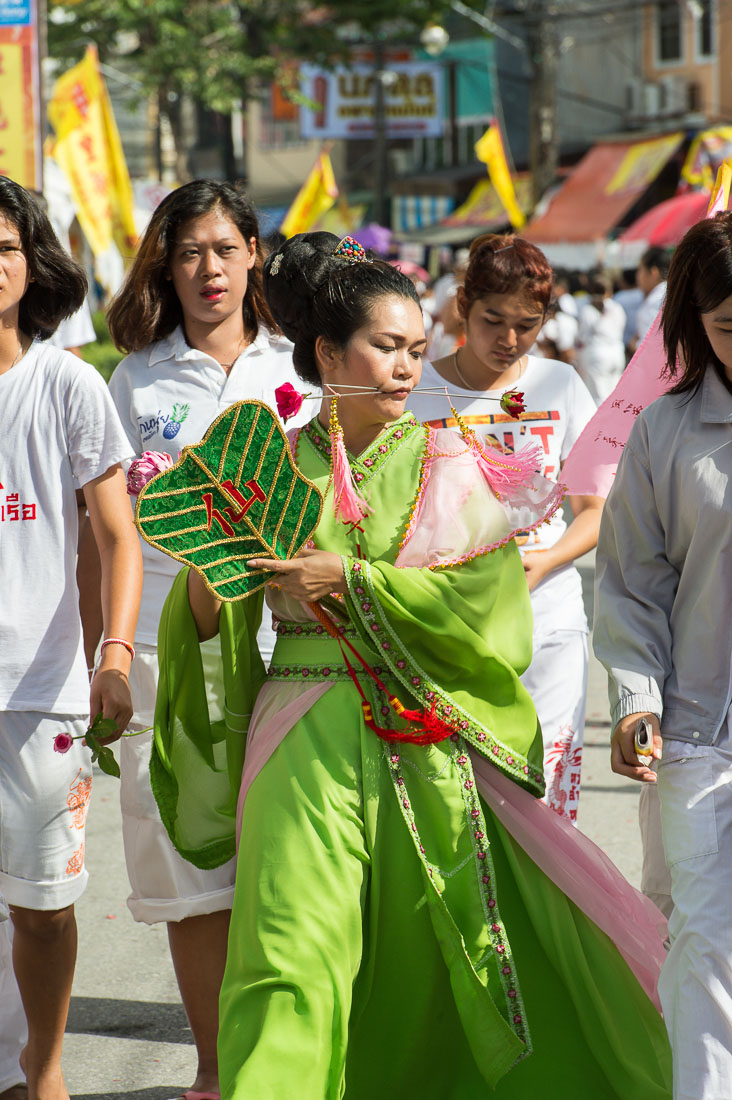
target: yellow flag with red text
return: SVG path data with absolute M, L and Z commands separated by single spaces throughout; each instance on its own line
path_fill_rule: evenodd
M 121 142 L 104 81 L 99 66 L 96 48 L 89 46 L 82 60 L 57 80 L 48 107 L 49 118 L 54 128 L 53 156 L 68 178 L 79 223 L 95 255 L 104 254 L 114 241 L 125 259 L 133 254 L 137 239 L 133 210 L 132 188 Z
M 508 166 L 501 132 L 497 120 L 493 119 L 488 129 L 474 146 L 477 158 L 486 165 L 491 182 L 514 229 L 521 229 L 525 223 L 526 219 L 517 202 L 512 178 Z
M 295 234 L 309 231 L 334 204 L 338 197 L 338 191 L 330 157 L 327 152 L 321 152 L 316 162 L 292 203 L 280 227 L 280 231 L 287 239 Z

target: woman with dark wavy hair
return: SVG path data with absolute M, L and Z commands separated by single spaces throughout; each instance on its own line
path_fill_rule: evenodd
M 0 1066 L 0 1090 L 18 1093 L 25 1072 L 29 1100 L 69 1100 L 61 1068 L 61 1051 L 76 957 L 75 903 L 84 892 L 88 876 L 84 861 L 84 830 L 92 783 L 91 753 L 82 740 L 92 714 L 112 719 L 119 737 L 132 713 L 128 680 L 140 591 L 141 567 L 137 538 L 125 502 L 125 481 L 121 463 L 130 458 L 130 449 L 103 381 L 93 368 L 76 357 L 44 342 L 84 301 L 87 277 L 58 241 L 45 214 L 28 192 L 8 178 L 0 178 L 0 761 L 0 887 L 10 906 L 14 932 L 13 962 L 27 1023 L 27 1041 L 20 1066 Z M 76 571 L 78 486 L 82 488 L 101 558 L 101 621 L 106 638 L 90 684 L 83 650 Z M 9 1047 L 18 1037 L 20 1021 L 12 1009 L 17 990 L 3 986 L 1 1032 Z
M 263 251 L 255 210 L 245 194 L 226 182 L 195 180 L 170 193 L 154 212 L 123 286 L 107 312 L 110 331 L 118 347 L 130 353 L 111 376 L 110 389 L 135 454 L 163 451 L 176 461 L 184 445 L 197 443 L 215 418 L 235 401 L 257 398 L 276 408 L 275 389 L 286 382 L 295 382 L 291 345 L 279 332 L 262 292 Z M 198 1072 L 189 1098 L 218 1095 L 216 1044 L 219 987 L 223 970 L 234 877 L 233 862 L 214 870 L 200 870 L 175 853 L 158 814 L 148 778 L 150 736 L 126 739 L 121 750 L 123 828 L 127 867 L 132 889 L 128 904 L 135 920 L 151 923 L 165 921 L 180 990 L 198 1052 Z M 135 714 L 132 728 L 144 729 L 152 725 L 157 681 L 157 634 L 162 606 L 180 564 L 145 543 L 143 600 L 136 640 L 138 654 L 131 683 Z M 214 653 L 203 652 L 215 721 L 223 716 L 219 666 Z M 266 660 L 275 644 L 270 625 L 260 633 L 260 646 Z
M 671 390 L 642 411 L 629 436 L 604 511 L 597 553 L 597 593 L 594 638 L 595 652 L 608 669 L 613 723 L 612 770 L 646 784 L 657 784 L 665 858 L 671 881 L 670 947 L 658 987 L 674 1054 L 674 1097 L 678 1100 L 721 1100 L 732 1095 L 732 927 L 728 916 L 732 885 L 732 643 L 730 550 L 732 537 L 732 212 L 697 223 L 680 242 L 671 260 L 662 323 Z M 652 755 L 638 756 L 638 728 L 644 719 L 653 732 Z

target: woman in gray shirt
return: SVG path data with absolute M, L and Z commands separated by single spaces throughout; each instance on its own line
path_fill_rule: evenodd
M 674 1100 L 728 1100 L 732 1095 L 732 924 L 729 899 L 732 895 L 732 433 L 732 214 L 724 213 L 695 225 L 678 247 L 671 262 L 662 325 L 671 390 L 641 413 L 630 435 L 603 515 L 597 554 L 596 653 L 608 670 L 613 723 L 612 770 L 645 783 L 658 783 L 665 857 L 671 873 L 673 909 L 669 923 L 671 946 L 658 986 L 674 1054 Z M 652 725 L 654 769 L 636 755 L 635 730 L 641 717 Z

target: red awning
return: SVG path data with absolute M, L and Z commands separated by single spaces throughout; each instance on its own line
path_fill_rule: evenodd
M 705 190 L 686 192 L 660 203 L 645 213 L 628 227 L 621 235 L 619 239 L 621 243 L 640 241 L 650 246 L 669 247 L 677 244 L 690 228 L 705 217 L 711 195 Z
M 543 214 L 533 219 L 521 234 L 539 244 L 565 242 L 590 242 L 606 237 L 654 180 L 683 141 L 683 133 L 673 133 L 654 138 L 631 142 L 602 142 L 593 147 L 577 165 Z

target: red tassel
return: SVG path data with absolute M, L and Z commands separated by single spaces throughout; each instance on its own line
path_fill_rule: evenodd
M 456 731 L 453 727 L 441 721 L 434 713 L 434 704 L 430 714 L 416 711 L 407 711 L 402 706 L 402 715 L 406 717 L 411 721 L 414 715 L 414 723 L 420 728 L 415 731 L 412 727 L 403 731 L 386 728 L 378 725 L 373 718 L 371 707 L 368 702 L 362 701 L 362 709 L 365 725 L 385 741 L 419 744 L 424 745 L 437 743 L 453 735 Z

